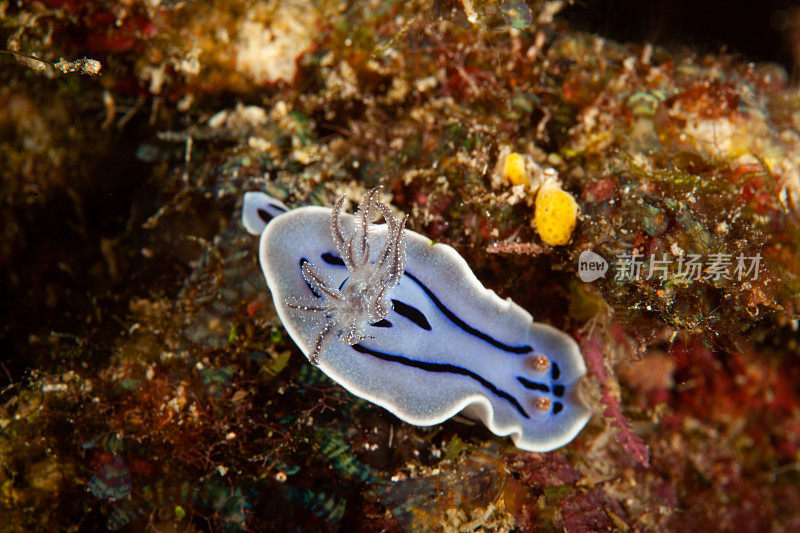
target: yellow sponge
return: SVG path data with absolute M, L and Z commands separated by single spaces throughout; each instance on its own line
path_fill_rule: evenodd
M 528 184 L 528 178 L 525 166 L 525 160 L 523 156 L 516 152 L 512 152 L 506 156 L 503 167 L 503 173 L 508 180 L 514 185 Z
M 556 183 L 544 183 L 536 195 L 534 219 L 536 228 L 542 241 L 551 246 L 563 245 L 569 242 L 577 221 L 578 211 L 578 204 L 571 195 L 563 190 Z

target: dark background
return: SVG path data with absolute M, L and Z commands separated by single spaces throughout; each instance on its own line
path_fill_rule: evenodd
M 800 2 L 787 0 L 574 0 L 573 5 L 566 8 L 558 15 L 578 29 L 600 34 L 609 39 L 624 42 L 649 42 L 670 47 L 682 47 L 695 49 L 701 52 L 718 53 L 722 50 L 740 55 L 746 60 L 776 62 L 784 66 L 792 78 L 796 80 L 796 54 L 800 44 Z

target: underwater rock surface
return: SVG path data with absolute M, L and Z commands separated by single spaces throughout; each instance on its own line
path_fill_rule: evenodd
M 51 2 L 0 6 L 4 19 L 0 103 L 0 222 L 0 332 L 0 522 L 12 530 L 245 530 L 268 531 L 792 530 L 800 528 L 800 410 L 800 217 L 800 91 L 782 68 L 737 57 L 614 42 L 575 30 L 557 14 L 563 2 L 269 2 Z M 308 363 L 279 321 L 239 215 L 246 191 L 262 190 L 289 206 L 330 206 L 344 192 L 356 199 L 378 184 L 408 218 L 407 228 L 457 249 L 483 285 L 578 341 L 589 373 L 580 392 L 594 416 L 571 444 L 549 453 L 525 452 L 480 425 L 452 420 L 426 428 L 408 425 L 381 408 L 354 397 Z M 554 231 L 537 222 L 537 174 L 557 175 L 561 201 Z M 587 283 L 579 275 L 604 263 L 604 275 Z M 519 154 L 509 165 L 500 164 L 501 154 Z

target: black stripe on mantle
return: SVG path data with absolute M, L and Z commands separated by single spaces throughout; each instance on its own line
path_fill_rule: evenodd
M 513 405 L 514 407 L 524 418 L 529 419 L 530 417 L 524 410 L 516 398 L 507 392 L 500 389 L 492 383 L 478 374 L 472 371 L 459 366 L 446 363 L 437 363 L 414 360 L 404 356 L 391 354 L 371 349 L 360 344 L 356 344 L 351 347 L 359 353 L 370 355 L 379 359 L 390 362 L 396 363 L 430 372 L 445 373 L 449 373 L 463 375 L 476 381 L 489 390 L 497 396 L 504 399 Z

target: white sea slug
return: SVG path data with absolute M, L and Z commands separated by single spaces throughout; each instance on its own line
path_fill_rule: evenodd
M 343 196 L 333 208 L 307 207 L 291 210 L 273 198 L 257 191 L 244 194 L 243 222 L 249 233 L 261 235 L 259 259 L 277 311 L 286 329 L 310 361 L 352 393 L 380 405 L 411 425 L 435 425 L 459 413 L 480 420 L 496 435 L 509 435 L 517 447 L 532 451 L 548 451 L 568 443 L 581 431 L 591 414 L 577 397 L 576 385 L 587 371 L 575 340 L 551 326 L 534 322 L 530 314 L 508 299 L 504 300 L 481 285 L 462 257 L 452 248 L 404 228 L 405 218 L 397 220 L 386 205 L 378 201 L 378 188 L 367 192 L 356 216 L 342 214 Z M 382 215 L 386 224 L 373 225 Z

